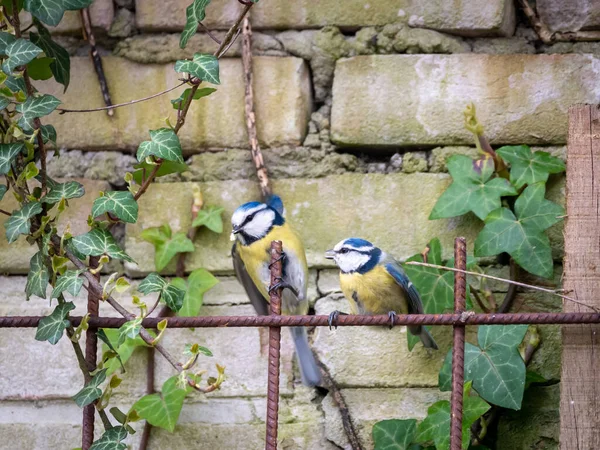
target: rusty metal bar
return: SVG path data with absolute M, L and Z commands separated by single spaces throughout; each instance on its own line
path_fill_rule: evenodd
M 460 323 L 466 325 L 542 324 L 593 324 L 600 323 L 600 313 L 517 313 L 495 314 L 478 314 L 467 312 L 462 314 L 438 314 L 406 315 L 398 314 L 394 321 L 394 326 L 412 325 L 450 326 Z M 305 315 L 299 315 L 291 316 L 284 315 L 280 316 L 216 316 L 194 317 L 172 317 L 167 319 L 169 328 L 203 328 L 226 327 L 249 327 L 328 326 L 328 316 L 324 315 L 311 316 Z M 340 315 L 336 320 L 336 326 L 390 326 L 388 315 L 361 316 L 357 315 Z M 39 322 L 45 316 L 1 316 L 0 321 L 0 328 L 26 328 L 37 327 Z M 127 320 L 120 317 L 96 317 L 89 320 L 89 325 L 98 328 L 120 328 Z M 148 318 L 143 320 L 142 325 L 147 328 L 156 328 L 158 323 L 165 318 Z M 82 316 L 72 316 L 69 320 L 73 326 L 77 326 L 81 322 Z
M 452 373 L 451 409 L 450 426 L 450 450 L 461 450 L 462 446 L 463 397 L 464 373 L 465 329 L 465 325 L 459 322 L 453 325 Z M 454 277 L 454 301 L 455 313 L 460 315 L 464 313 L 466 309 L 466 276 L 464 272 L 455 272 Z M 454 250 L 455 268 L 463 270 L 466 270 L 466 240 L 463 236 L 455 239 Z
M 279 397 L 280 359 L 280 350 L 281 328 L 271 326 L 269 330 L 268 382 L 267 399 L 266 436 L 265 450 L 277 450 L 278 417 Z M 271 246 L 271 262 L 269 266 L 271 275 L 270 284 L 270 299 L 271 317 L 277 317 L 281 315 L 281 297 L 283 289 L 281 287 L 273 289 L 276 285 L 283 282 L 282 273 L 282 241 L 272 241 Z

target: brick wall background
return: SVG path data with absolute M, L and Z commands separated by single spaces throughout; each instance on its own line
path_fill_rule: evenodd
M 598 102 L 600 92 L 600 43 L 541 45 L 511 0 L 432 1 L 402 0 L 330 0 L 312 1 L 262 0 L 252 13 L 255 93 L 258 133 L 275 190 L 285 201 L 289 219 L 304 239 L 311 272 L 309 293 L 317 314 L 348 309 L 337 282 L 337 273 L 322 253 L 342 238 L 354 235 L 368 238 L 400 259 L 421 251 L 430 238 L 440 237 L 448 257 L 454 236 L 466 235 L 471 248 L 479 225 L 474 218 L 428 221 L 429 212 L 449 182 L 444 161 L 455 153 L 475 155 L 469 135 L 462 127 L 462 109 L 472 100 L 493 144 L 527 144 L 565 158 L 568 105 L 579 102 Z M 154 269 L 152 247 L 138 237 L 143 228 L 169 222 L 174 231 L 187 230 L 193 185 L 199 186 L 207 203 L 224 206 L 225 231 L 220 237 L 201 229 L 186 263 L 189 270 L 203 267 L 218 275 L 220 283 L 206 295 L 201 315 L 253 314 L 253 310 L 232 273 L 228 239 L 230 214 L 242 202 L 259 198 L 244 125 L 242 72 L 239 41 L 221 64 L 222 87 L 211 98 L 194 104 L 180 138 L 192 170 L 160 179 L 140 201 L 140 223 L 121 228 L 120 241 L 139 264 L 112 265 L 135 281 Z M 311 334 L 312 343 L 344 392 L 361 438 L 371 448 L 371 425 L 381 419 L 424 417 L 429 404 L 448 395 L 437 390 L 437 375 L 450 344 L 449 330 L 433 330 L 442 350 L 429 354 L 419 346 L 410 354 L 406 349 L 406 329 L 320 329 Z M 265 332 L 255 329 L 169 330 L 164 343 L 178 354 L 186 343 L 197 342 L 212 349 L 214 357 L 203 361 L 208 368 L 215 362 L 225 365 L 228 378 L 221 390 L 206 396 L 192 395 L 186 402 L 175 434 L 154 428 L 150 448 L 259 448 L 263 446 L 267 365 Z M 83 384 L 75 358 L 65 338 L 55 347 L 34 340 L 34 329 L 0 330 L 0 449 L 65 449 L 79 446 L 81 410 L 69 399 Z M 91 11 L 114 104 L 149 95 L 176 84 L 178 75 L 170 69 L 175 60 L 213 49 L 214 43 L 201 33 L 193 37 L 185 50 L 178 48 L 178 32 L 182 29 L 188 0 L 95 0 Z M 48 164 L 52 178 L 78 178 L 86 186 L 86 197 L 75 200 L 61 221 L 76 233 L 84 233 L 91 204 L 99 191 L 124 188 L 123 176 L 136 163 L 131 151 L 168 116 L 175 117 L 169 101 L 179 92 L 118 110 L 112 119 L 104 113 L 51 115 L 64 151 Z M 523 410 L 502 416 L 498 426 L 498 449 L 558 449 L 558 399 L 560 371 L 560 333 L 557 326 L 541 327 L 542 345 L 531 366 L 550 381 L 527 392 Z M 301 386 L 288 332 L 283 333 L 280 430 L 281 449 L 334 449 L 347 447 L 338 412 L 327 395 Z M 68 108 L 103 107 L 95 73 L 80 35 L 79 15 L 69 12 L 65 21 L 55 31 L 72 55 L 72 83 L 67 93 L 49 82 L 38 82 L 40 89 L 60 97 Z M 0 315 L 36 315 L 50 313 L 48 302 L 34 297 L 27 303 L 23 292 L 32 248 L 22 239 L 9 247 L 2 232 L 0 247 Z M 599 28 L 599 9 L 583 0 L 537 0 L 541 17 L 555 31 Z M 128 364 L 128 379 L 115 392 L 115 402 L 127 409 L 143 392 L 147 353 L 138 348 Z M 204 23 L 213 30 L 226 30 L 241 7 L 233 0 L 213 0 Z M 562 303 L 549 295 L 521 291 L 514 308 L 521 311 L 558 311 Z M 524 276 L 526 282 L 556 287 L 560 284 L 563 241 L 561 224 L 549 230 L 556 264 L 554 281 Z M 549 197 L 564 203 L 564 180 L 557 176 L 549 182 Z M 508 268 L 490 259 L 482 261 L 487 272 L 508 278 Z M 157 386 L 172 373 L 169 367 L 157 357 Z M 497 283 L 492 288 L 500 300 L 507 286 Z M 10 211 L 16 206 L 8 195 L 0 207 Z M 83 314 L 85 301 L 81 297 L 75 314 Z M 130 443 L 136 448 L 139 432 Z

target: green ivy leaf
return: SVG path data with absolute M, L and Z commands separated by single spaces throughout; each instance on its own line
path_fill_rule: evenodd
M 220 281 L 208 271 L 201 268 L 191 272 L 187 280 L 179 279 L 174 280 L 171 282 L 185 291 L 185 295 L 182 308 L 178 311 L 177 316 L 194 317 L 198 315 L 203 302 L 203 295 Z
M 32 294 L 44 299 L 46 298 L 46 289 L 49 282 L 49 272 L 44 260 L 44 254 L 40 251 L 33 256 L 30 261 L 30 269 L 28 273 L 25 290 L 27 299 L 28 301 Z
M 143 294 L 147 295 L 153 292 L 162 292 L 166 285 L 168 284 L 166 280 L 156 273 L 150 273 L 138 286 L 137 290 Z
M 222 233 L 223 229 L 223 223 L 221 215 L 225 208 L 213 206 L 210 206 L 205 209 L 201 209 L 198 214 L 192 225 L 194 227 L 204 226 L 216 233 Z
M 393 420 L 385 420 L 375 423 L 372 430 L 374 445 L 374 450 L 408 450 L 416 431 L 417 420 L 413 419 L 405 420 L 391 419 Z
M 95 441 L 92 445 L 89 450 L 125 450 L 128 446 L 120 441 L 124 440 L 128 434 L 126 429 L 122 426 L 116 426 L 105 431 L 101 438 Z
M 5 185 L 0 184 L 0 201 L 2 200 L 4 196 L 8 189 L 9 188 Z
M 173 109 L 177 110 L 182 107 L 182 105 L 186 103 L 187 100 L 191 94 L 192 89 L 188 88 L 176 99 L 171 100 L 172 106 L 173 104 Z M 201 88 L 197 89 L 193 97 L 193 100 L 197 100 L 204 97 L 208 96 L 217 91 L 217 89 L 213 88 Z
M 7 32 L 0 32 L 0 54 L 3 55 L 7 55 L 7 51 L 8 47 L 16 41 L 16 37 L 12 34 Z
M 41 125 L 40 129 L 44 143 L 51 142 L 55 145 L 56 145 L 57 139 L 57 133 L 55 127 L 51 125 Z
M 65 291 L 74 296 L 78 295 L 83 285 L 83 280 L 80 276 L 83 271 L 81 270 L 67 270 L 64 274 L 58 277 L 54 288 L 51 295 L 51 298 L 57 298 Z
M 30 33 L 30 38 L 33 43 L 43 50 L 47 57 L 53 58 L 53 61 L 50 65 L 50 69 L 56 81 L 64 86 L 64 91 L 66 91 L 70 81 L 70 57 L 68 51 L 52 40 L 50 34 L 46 28 L 39 25 L 37 27 L 39 34 L 35 33 Z
M 98 387 L 106 380 L 106 369 L 102 369 L 96 373 L 89 383 L 84 386 L 79 392 L 72 397 L 75 402 L 79 407 L 83 407 L 90 404 L 96 400 L 102 395 L 102 390 Z
M 186 389 L 182 389 L 177 386 L 178 378 L 178 374 L 166 380 L 162 387 L 161 393 L 146 395 L 140 399 L 132 406 L 132 410 L 136 411 L 140 417 L 146 420 L 154 426 L 161 427 L 173 433 L 182 408 L 184 399 L 187 393 Z
M 194 0 L 194 2 L 186 8 L 186 24 L 180 38 L 180 48 L 185 48 L 189 39 L 196 34 L 199 23 L 205 18 L 205 9 L 211 0 Z
M 18 77 L 11 75 L 6 80 L 4 84 L 7 87 L 15 94 L 19 92 L 20 91 L 24 93 L 26 92 L 26 86 L 23 77 Z
M 139 237 L 151 243 L 155 246 L 155 262 L 156 270 L 160 271 L 164 269 L 174 256 L 180 253 L 192 252 L 195 248 L 193 243 L 183 232 L 179 232 L 172 235 L 170 227 L 168 225 L 160 227 L 154 227 L 143 230 Z
M 114 238 L 108 231 L 96 228 L 85 234 L 74 237 L 71 241 L 75 249 L 81 254 L 87 256 L 98 256 L 105 254 L 114 259 L 121 259 L 132 263 L 136 262 L 119 247 Z
M 449 450 L 450 442 L 450 402 L 445 400 L 434 403 L 428 410 L 428 416 L 419 424 L 415 441 L 420 442 L 425 442 L 434 441 L 437 450 Z M 470 395 L 472 382 L 467 382 L 464 386 L 462 437 L 462 448 L 465 450 L 469 447 L 470 441 L 470 428 L 473 423 L 486 412 L 490 409 L 490 405 L 479 397 Z
M 42 95 L 37 97 L 31 96 L 23 103 L 16 105 L 16 110 L 22 114 L 22 116 L 19 120 L 18 124 L 26 131 L 31 131 L 34 126 L 34 119 L 37 118 L 42 117 L 49 114 L 56 109 L 61 102 L 55 97 L 51 95 Z
M 220 85 L 219 72 L 219 61 L 214 55 L 210 54 L 196 53 L 193 58 L 193 60 L 180 60 L 176 61 L 174 68 L 175 71 L 181 73 L 188 73 L 192 76 L 215 85 Z
M 0 111 L 6 109 L 10 104 L 12 100 L 6 97 L 2 96 L 0 96 Z
M 189 170 L 188 164 L 164 160 L 157 172 L 156 177 L 160 177 L 168 175 L 174 173 L 181 173 Z M 147 176 L 153 171 L 155 165 L 147 163 L 146 161 L 143 161 L 133 167 L 137 169 L 133 174 L 133 179 L 138 185 L 142 185 L 143 172 L 145 168 Z
M 36 332 L 35 339 L 39 341 L 47 341 L 54 345 L 59 341 L 62 336 L 64 331 L 69 324 L 69 322 L 66 318 L 71 310 L 75 309 L 75 305 L 71 302 L 66 302 L 56 306 L 53 312 L 48 316 L 41 319 Z
M 107 376 L 109 376 L 113 373 L 120 367 L 122 367 L 124 372 L 124 365 L 131 356 L 136 348 L 141 347 L 147 347 L 148 345 L 143 341 L 139 335 L 132 339 L 127 339 L 120 345 L 118 345 L 120 334 L 120 329 L 100 329 L 98 334 L 104 342 L 103 351 L 112 350 L 117 354 L 117 357 L 109 360 L 103 365 L 107 370 Z M 152 334 L 151 329 L 148 333 Z M 103 336 L 100 335 L 102 331 Z
M 518 348 L 524 337 L 527 330 L 527 325 L 498 325 L 496 326 L 480 326 L 478 330 L 478 347 L 468 343 L 465 347 L 465 380 L 473 380 L 473 386 L 482 397 L 489 402 L 505 408 L 520 409 L 525 385 L 526 372 L 524 363 L 519 353 Z M 451 389 L 451 350 L 447 355 L 439 376 L 440 389 L 446 391 Z
M 169 128 L 162 128 L 155 130 L 150 130 L 150 134 L 151 140 L 142 142 L 138 148 L 137 153 L 137 158 L 140 162 L 149 156 L 154 156 L 165 160 L 178 162 L 179 163 L 184 163 L 179 139 L 175 132 Z
M 539 182 L 546 182 L 548 178 L 549 174 L 565 172 L 565 165 L 563 161 L 558 158 L 551 156 L 549 153 L 541 151 L 534 152 L 525 144 L 520 146 L 505 146 L 495 151 L 506 161 L 511 164 L 510 175 L 510 180 L 515 187 L 519 189 L 525 185 L 530 185 Z
M 117 343 L 117 348 L 121 346 L 127 339 L 127 338 L 131 339 L 135 339 L 139 334 L 141 327 L 142 318 L 136 318 L 123 324 L 119 329 L 119 335 Z
M 97 217 L 105 213 L 111 213 L 124 222 L 129 223 L 136 223 L 138 216 L 138 204 L 131 193 L 128 191 L 112 191 L 104 193 L 94 201 L 92 209 L 92 217 Z
M 16 156 L 22 151 L 23 151 L 25 147 L 23 143 L 12 143 L 8 144 L 0 144 L 0 175 L 4 175 L 8 173 L 11 168 L 11 165 Z
M 148 294 L 154 292 L 159 292 L 161 300 L 164 301 L 169 308 L 174 311 L 179 311 L 183 304 L 186 293 L 185 289 L 183 289 L 168 282 L 155 273 L 151 273 L 142 281 L 138 287 L 138 290 L 144 294 Z
M 553 269 L 553 264 L 549 239 L 543 231 L 560 220 L 565 211 L 561 206 L 545 199 L 545 184 L 541 182 L 529 186 L 523 191 L 515 203 L 516 217 L 508 208 L 501 208 L 494 211 L 486 218 L 484 227 L 477 237 L 475 244 L 475 256 L 492 256 L 504 252 L 509 253 L 521 267 L 533 274 L 548 278 L 552 277 Z
M 60 22 L 66 10 L 76 10 L 88 7 L 94 0 L 25 0 L 24 7 L 28 11 L 36 18 L 48 25 L 53 26 L 57 26 Z
M 67 199 L 78 198 L 82 197 L 85 193 L 83 185 L 74 181 L 70 181 L 65 183 L 56 183 L 52 185 L 50 190 L 41 200 L 42 203 L 54 204 L 59 202 L 63 199 Z
M 452 183 L 438 200 L 431 213 L 429 219 L 438 219 L 459 216 L 471 211 L 477 215 L 483 221 L 489 213 L 501 206 L 500 200 L 502 196 L 518 195 L 516 191 L 509 181 L 503 178 L 491 178 L 494 173 L 494 162 L 492 158 L 486 158 L 474 160 L 464 155 L 454 155 L 448 162 L 448 169 L 453 179 Z
M 41 49 L 26 39 L 18 38 L 6 47 L 6 55 L 9 57 L 2 63 L 2 69 L 7 75 L 11 75 L 14 69 L 19 66 L 24 65 L 36 58 L 42 51 Z
M 6 231 L 6 236 L 9 243 L 13 242 L 22 234 L 29 234 L 31 226 L 30 218 L 42 212 L 42 205 L 38 202 L 29 202 L 23 206 L 20 210 L 14 211 L 8 220 L 4 224 Z
M 51 65 L 54 60 L 48 57 L 38 57 L 27 64 L 27 72 L 31 79 L 36 80 L 47 80 L 52 78 L 53 74 L 51 69 Z

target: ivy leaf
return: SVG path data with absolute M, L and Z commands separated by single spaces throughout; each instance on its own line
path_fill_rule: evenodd
M 74 248 L 81 254 L 87 256 L 98 256 L 105 254 L 114 259 L 120 259 L 134 263 L 135 261 L 130 257 L 119 247 L 114 238 L 108 231 L 96 228 L 85 234 L 74 237 L 71 241 Z
M 171 100 L 172 105 L 173 109 L 177 110 L 182 107 L 182 105 L 186 103 L 187 100 L 191 94 L 192 89 L 188 88 L 176 99 Z M 204 97 L 208 96 L 217 91 L 217 89 L 213 88 L 201 88 L 197 89 L 193 97 L 193 100 L 197 100 Z
M 118 345 L 120 333 L 120 329 L 100 329 L 98 334 L 104 342 L 103 350 L 106 351 L 108 349 L 114 351 L 118 356 L 109 360 L 103 365 L 107 370 L 107 376 L 109 376 L 120 367 L 122 367 L 124 372 L 124 365 L 131 356 L 136 348 L 141 347 L 147 347 L 148 345 L 143 341 L 139 335 L 132 339 L 127 339 L 120 345 Z M 148 333 L 153 334 L 153 333 L 150 329 Z M 100 335 L 102 331 L 103 336 Z
M 92 211 L 92 217 L 97 217 L 105 213 L 111 213 L 124 222 L 129 223 L 136 223 L 138 216 L 138 204 L 131 193 L 128 191 L 111 191 L 100 194 L 103 195 L 96 199 L 93 204 Z
M 139 334 L 141 327 L 142 318 L 137 318 L 124 323 L 119 329 L 119 334 L 117 343 L 117 347 L 119 347 L 125 342 L 127 338 L 131 339 L 135 339 Z
M 46 28 L 38 24 L 37 28 L 40 34 L 30 32 L 30 38 L 33 43 L 43 50 L 46 56 L 53 58 L 50 69 L 56 81 L 64 86 L 64 91 L 66 91 L 70 81 L 70 57 L 68 51 L 52 40 L 50 34 Z
M 7 51 L 8 47 L 16 41 L 16 37 L 12 34 L 7 32 L 0 32 L 0 54 L 3 55 L 7 55 Z
M 393 419 L 391 420 L 385 420 L 375 423 L 372 430 L 374 445 L 374 450 L 408 450 L 411 443 L 416 432 L 416 426 L 417 422 L 415 419 L 403 420 Z
M 2 63 L 2 69 L 7 75 L 11 75 L 14 69 L 19 66 L 24 65 L 36 58 L 42 51 L 41 49 L 26 39 L 18 38 L 6 47 L 6 55 L 9 57 Z
M 59 202 L 63 199 L 69 199 L 82 197 L 85 193 L 83 185 L 79 183 L 74 181 L 63 183 L 55 183 L 45 197 L 42 198 L 41 202 L 43 203 L 54 204 Z
M 150 273 L 139 285 L 137 289 L 140 292 L 146 295 L 155 292 L 161 292 L 167 284 L 168 284 L 166 280 L 156 273 Z
M 27 91 L 23 77 L 16 77 L 12 75 L 6 79 L 5 84 L 6 88 L 7 87 L 15 94 L 19 92 L 20 91 L 24 93 Z
M 42 212 L 42 205 L 38 202 L 29 202 L 23 206 L 20 210 L 14 211 L 8 220 L 4 224 L 6 231 L 7 240 L 10 243 L 14 242 L 21 234 L 29 234 L 31 225 L 30 218 Z
M 524 337 L 527 330 L 527 325 L 498 325 L 496 326 L 480 326 L 478 330 L 478 347 L 468 343 L 465 347 L 465 380 L 473 380 L 473 386 L 482 397 L 489 402 L 505 408 L 520 409 L 525 386 L 526 372 L 525 365 L 519 353 L 518 348 Z M 440 390 L 447 391 L 451 389 L 451 350 L 447 355 L 439 376 Z
M 219 61 L 214 55 L 210 54 L 197 53 L 193 56 L 193 60 L 180 60 L 176 61 L 174 68 L 175 71 L 181 73 L 183 72 L 188 73 L 192 76 L 204 81 L 217 85 L 220 85 L 219 72 Z
M 154 156 L 165 160 L 178 162 L 184 164 L 180 142 L 178 137 L 172 129 L 168 128 L 161 128 L 156 130 L 150 130 L 150 134 L 151 140 L 142 142 L 138 148 L 137 153 L 137 158 L 140 162 L 149 156 Z
M 0 200 L 2 200 L 4 196 L 8 189 L 9 188 L 5 185 L 0 184 Z
M 450 442 L 450 402 L 445 400 L 434 403 L 428 410 L 428 416 L 419 424 L 415 441 L 420 442 L 425 442 L 434 441 L 437 450 L 449 450 Z M 490 405 L 481 398 L 476 396 L 470 396 L 472 382 L 467 382 L 464 386 L 463 414 L 462 433 L 462 448 L 466 450 L 469 446 L 470 442 L 470 428 L 473 423 L 486 412 L 490 409 Z
M 143 230 L 139 237 L 151 243 L 155 246 L 155 264 L 157 271 L 163 270 L 175 255 L 179 253 L 192 252 L 195 248 L 193 243 L 183 232 L 179 232 L 172 235 L 170 227 L 168 225 L 160 227 L 154 227 Z
M 486 218 L 484 227 L 477 237 L 475 244 L 475 256 L 492 256 L 504 252 L 509 253 L 519 265 L 529 272 L 543 277 L 550 278 L 553 272 L 553 264 L 549 239 L 542 231 L 561 220 L 560 216 L 564 215 L 564 209 L 559 205 L 545 199 L 545 186 L 542 181 L 529 186 L 523 191 L 515 203 L 516 217 L 508 208 L 501 208 L 494 211 Z
M 529 146 L 523 145 L 519 146 L 505 146 L 495 151 L 506 161 L 511 164 L 510 175 L 510 181 L 518 190 L 525 185 L 530 185 L 539 182 L 546 182 L 550 173 L 560 173 L 565 171 L 565 165 L 563 161 L 558 158 L 551 156 L 549 153 L 541 151 L 533 152 Z
M 46 80 L 51 79 L 53 75 L 50 67 L 54 59 L 47 57 L 38 57 L 27 64 L 27 72 L 31 79 L 36 80 Z
M 225 208 L 213 206 L 210 206 L 205 209 L 201 209 L 198 214 L 192 225 L 194 227 L 204 226 L 216 233 L 222 233 L 223 229 L 223 223 L 221 215 Z
M 78 10 L 89 6 L 93 0 L 25 0 L 24 7 L 29 12 L 36 18 L 48 25 L 53 26 L 57 26 L 60 22 L 64 14 L 65 10 Z
M 182 308 L 178 311 L 177 316 L 194 317 L 198 315 L 203 302 L 203 295 L 220 281 L 208 271 L 201 268 L 191 272 L 186 281 L 182 279 L 176 279 L 171 282 L 185 291 L 185 295 Z
M 181 173 L 189 170 L 188 164 L 164 160 L 157 172 L 156 177 L 160 177 L 168 175 L 174 173 Z M 133 167 L 137 169 L 133 174 L 133 178 L 135 182 L 139 185 L 141 185 L 144 171 L 145 168 L 146 174 L 150 174 L 155 167 L 155 165 L 147 163 L 146 161 L 143 161 Z
M 11 165 L 14 159 L 25 147 L 23 143 L 12 143 L 8 144 L 0 144 L 0 175 L 4 175 L 8 173 L 11 168 Z
M 120 441 L 124 440 L 128 434 L 126 429 L 122 426 L 115 426 L 105 431 L 101 438 L 95 441 L 89 449 L 90 450 L 125 450 L 128 446 Z
M 77 296 L 82 288 L 84 279 L 79 276 L 84 271 L 80 270 L 67 270 L 64 274 L 58 277 L 54 288 L 51 295 L 51 298 L 58 298 L 62 292 L 66 291 L 73 296 Z
M 90 404 L 96 400 L 102 395 L 102 390 L 98 387 L 106 380 L 106 369 L 102 369 L 96 373 L 92 379 L 78 393 L 73 396 L 73 399 L 78 406 L 83 407 Z
M 503 178 L 491 178 L 494 173 L 494 162 L 492 158 L 484 158 L 475 160 L 463 155 L 454 155 L 448 162 L 448 169 L 453 179 L 452 183 L 438 200 L 431 213 L 429 219 L 438 219 L 459 216 L 471 211 L 477 215 L 483 221 L 489 213 L 501 206 L 500 200 L 502 196 L 517 195 L 516 191 L 509 181 Z
M 154 292 L 159 292 L 161 300 L 163 300 L 170 309 L 174 311 L 179 311 L 183 304 L 186 293 L 185 289 L 179 287 L 169 283 L 156 273 L 151 273 L 142 281 L 138 287 L 138 290 L 144 294 L 148 294 Z
M 171 432 L 173 432 L 181 411 L 186 393 L 186 389 L 182 389 L 177 386 L 179 376 L 176 375 L 166 380 L 162 387 L 161 393 L 146 395 L 140 399 L 132 406 L 132 410 L 136 411 L 140 417 L 146 420 L 152 425 L 163 428 Z
M 33 122 L 35 118 L 42 117 L 49 114 L 56 109 L 61 102 L 55 97 L 51 95 L 43 95 L 36 97 L 30 95 L 25 102 L 16 105 L 16 110 L 22 114 L 22 116 L 19 120 L 18 124 L 26 131 L 32 131 L 34 124 Z
M 62 336 L 64 331 L 69 324 L 69 322 L 66 318 L 71 310 L 75 309 L 75 305 L 71 302 L 66 302 L 56 306 L 53 312 L 48 316 L 41 319 L 36 332 L 35 339 L 39 341 L 47 341 L 54 345 L 59 341 Z
M 27 278 L 25 290 L 27 299 L 28 301 L 32 294 L 44 299 L 46 298 L 46 289 L 49 282 L 49 272 L 44 260 L 44 254 L 40 251 L 33 256 L 30 261 L 30 269 Z
M 57 138 L 57 134 L 56 130 L 54 126 L 47 124 L 49 125 L 41 125 L 40 129 L 44 143 L 51 142 L 55 145 L 56 145 Z
M 199 24 L 205 17 L 205 9 L 211 0 L 194 0 L 194 2 L 186 8 L 186 24 L 180 38 L 180 48 L 185 48 L 189 39 L 194 35 L 195 35 Z

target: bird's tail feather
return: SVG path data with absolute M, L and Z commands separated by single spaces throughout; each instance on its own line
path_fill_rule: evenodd
M 307 332 L 305 327 L 290 327 L 299 363 L 303 383 L 308 386 L 312 386 L 319 385 L 321 381 L 320 371 L 308 342 Z
M 425 348 L 430 348 L 435 350 L 439 349 L 435 341 L 432 336 L 426 328 L 425 326 L 420 326 L 418 331 L 417 332 L 412 334 L 418 335 Z

